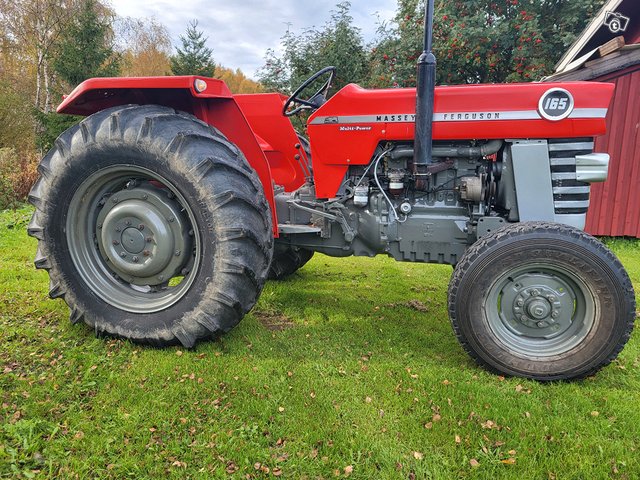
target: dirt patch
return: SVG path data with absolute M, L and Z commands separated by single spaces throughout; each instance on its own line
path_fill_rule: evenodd
M 426 312 L 428 311 L 428 307 L 423 303 L 421 301 L 413 299 L 415 300 L 413 300 L 408 301 L 405 305 L 408 307 L 421 312 Z
M 291 321 L 291 319 L 282 314 L 278 313 L 268 312 L 253 312 L 256 317 L 265 328 L 271 331 L 280 331 L 292 328 L 296 325 Z
M 409 308 L 421 312 L 429 312 L 429 307 L 422 302 L 414 299 L 407 302 L 398 304 L 396 303 L 387 304 L 386 306 L 390 308 L 396 308 L 400 306 Z

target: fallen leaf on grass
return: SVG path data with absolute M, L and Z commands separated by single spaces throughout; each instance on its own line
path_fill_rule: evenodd
M 498 428 L 497 424 L 491 420 L 487 420 L 486 422 L 481 423 L 482 428 L 489 429 Z
M 459 435 L 455 435 L 455 443 L 457 444 L 461 444 L 461 437 Z
M 432 422 L 428 422 L 423 426 L 427 429 L 431 429 L 433 428 L 433 424 Z
M 471 459 L 469 462 L 471 467 L 476 468 L 480 466 L 480 464 L 477 459 Z
M 591 416 L 595 417 L 599 416 L 599 412 L 597 411 L 592 411 L 591 414 Z
M 416 460 L 423 460 L 424 456 L 423 453 L 416 451 L 415 452 L 414 450 L 413 455 Z
M 516 459 L 514 458 L 508 458 L 500 461 L 502 462 L 500 463 L 508 465 L 512 465 L 516 463 Z
M 344 468 L 344 472 L 345 476 L 349 476 L 353 473 L 353 469 L 354 469 L 352 465 L 349 465 Z

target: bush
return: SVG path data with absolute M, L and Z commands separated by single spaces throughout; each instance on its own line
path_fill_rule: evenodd
M 9 148 L 0 148 L 0 209 L 15 208 L 26 201 L 29 192 L 37 178 L 38 155 L 34 152 L 24 152 L 18 153 L 15 149 Z

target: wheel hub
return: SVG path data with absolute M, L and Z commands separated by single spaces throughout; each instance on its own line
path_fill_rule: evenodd
M 158 285 L 177 275 L 187 262 L 189 255 L 184 254 L 191 250 L 191 242 L 186 224 L 182 218 L 179 204 L 173 200 L 167 192 L 147 185 L 119 192 L 106 202 L 98 217 L 96 236 L 99 248 L 104 260 L 110 263 L 112 269 L 127 282 L 137 285 Z
M 570 328 L 573 322 L 574 300 L 569 287 L 563 280 L 555 276 L 533 273 L 527 273 L 510 280 L 503 290 L 502 305 L 502 317 L 506 327 L 515 334 L 535 338 L 552 338 L 562 334 Z

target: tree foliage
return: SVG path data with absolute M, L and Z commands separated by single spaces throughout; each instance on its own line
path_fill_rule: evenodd
M 232 93 L 239 94 L 258 93 L 262 91 L 262 86 L 257 82 L 250 79 L 239 69 L 233 70 L 217 64 L 216 69 L 215 78 L 217 78 L 224 81 L 231 91 Z
M 111 28 L 112 12 L 104 7 L 95 0 L 84 0 L 77 14 L 61 34 L 52 62 L 53 68 L 59 79 L 64 82 L 63 88 L 67 89 L 73 87 L 87 79 L 94 77 L 110 77 L 119 75 L 121 58 L 114 50 L 114 34 Z M 57 137 L 68 128 L 79 121 L 80 117 L 61 115 L 54 112 L 43 112 L 37 111 L 36 117 L 40 125 L 36 142 L 38 148 L 45 151 L 50 148 Z
M 23 86 L 25 78 L 34 83 L 28 87 L 34 92 L 33 104 L 36 108 L 48 112 L 52 107 L 52 93 L 55 87 L 55 76 L 51 63 L 61 36 L 72 20 L 83 0 L 0 0 L 0 32 L 2 45 L 0 62 L 3 78 L 20 78 Z
M 258 77 L 266 90 L 291 92 L 307 78 L 324 67 L 331 65 L 337 67 L 337 76 L 334 82 L 334 91 L 351 82 L 366 82 L 368 75 L 368 54 L 360 30 L 354 26 L 350 11 L 351 6 L 349 0 L 337 4 L 328 22 L 320 29 L 311 29 L 297 35 L 288 30 L 281 40 L 283 54 L 279 55 L 273 50 L 267 51 L 266 64 L 258 71 Z
M 181 35 L 180 40 L 182 44 L 182 48 L 177 48 L 177 54 L 171 57 L 171 70 L 174 75 L 196 75 L 212 77 L 215 71 L 215 65 L 212 55 L 212 50 L 206 46 L 208 38 L 204 36 L 203 32 L 197 29 L 198 22 L 195 20 L 190 22 L 186 32 L 186 36 Z
M 556 62 L 605 0 L 462 0 L 447 1 L 441 0 L 436 3 L 434 26 L 434 48 L 438 61 L 438 82 L 447 84 L 528 81 L 540 78 L 551 73 Z M 424 0 L 399 0 L 397 13 L 390 25 L 382 29 L 382 37 L 372 52 L 372 84 L 378 86 L 415 86 L 416 59 L 422 51 L 424 7 Z
M 171 73 L 170 57 L 172 48 L 170 36 L 166 27 L 155 19 L 140 19 L 127 17 L 118 22 L 118 37 L 122 52 L 122 76 L 140 77 L 155 76 L 163 76 Z
M 74 20 L 64 31 L 61 36 L 53 63 L 53 67 L 58 76 L 70 85 L 74 86 L 91 77 L 101 77 L 118 76 L 120 69 L 120 57 L 114 50 L 114 36 L 110 24 L 111 16 L 110 12 L 100 11 L 100 5 L 94 0 L 86 0 Z

